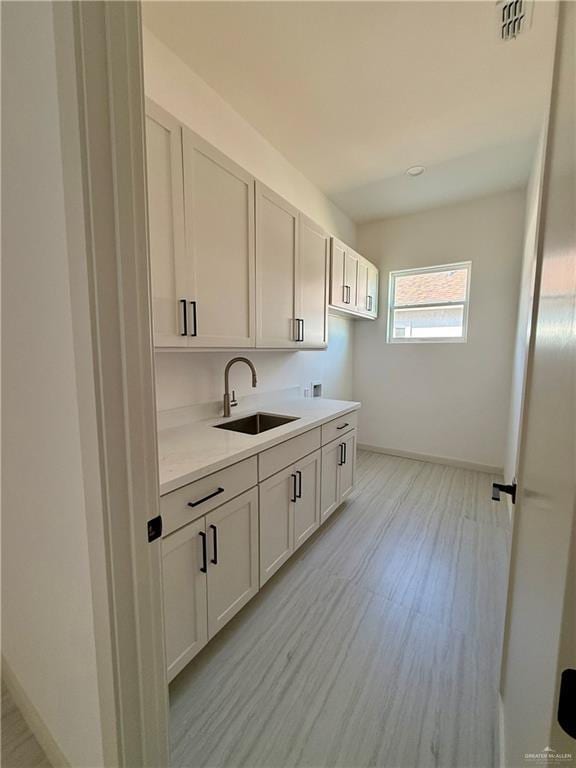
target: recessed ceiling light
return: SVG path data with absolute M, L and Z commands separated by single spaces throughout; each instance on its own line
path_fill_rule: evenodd
M 423 166 L 418 165 L 410 167 L 406 170 L 406 174 L 413 177 L 418 176 L 424 173 L 425 169 L 425 167 Z

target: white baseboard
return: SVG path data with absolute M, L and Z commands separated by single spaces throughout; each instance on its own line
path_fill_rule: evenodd
M 498 698 L 499 732 L 499 764 L 500 768 L 505 768 L 506 764 L 505 735 L 504 720 L 504 713 L 502 697 L 501 693 L 499 691 Z
M 483 472 L 491 474 L 502 475 L 504 470 L 500 467 L 448 457 L 417 453 L 413 452 L 363 444 L 358 444 L 358 449 L 399 457 L 451 466 Z
M 42 748 L 48 760 L 54 768 L 70 768 L 70 764 L 62 752 L 41 716 L 3 656 L 2 657 L 2 678 L 11 696 L 32 733 Z

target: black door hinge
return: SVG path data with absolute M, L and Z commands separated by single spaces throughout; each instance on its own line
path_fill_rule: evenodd
M 148 542 L 151 542 L 161 537 L 162 533 L 162 516 L 158 516 L 148 521 L 147 525 L 148 537 Z
M 515 503 L 516 499 L 517 484 L 515 480 L 510 484 L 492 483 L 492 501 L 500 501 L 500 493 L 502 492 L 511 495 L 511 499 L 513 504 Z

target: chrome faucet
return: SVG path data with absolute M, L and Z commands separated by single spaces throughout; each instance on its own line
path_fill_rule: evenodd
M 250 367 L 252 374 L 252 387 L 256 388 L 257 382 L 257 376 L 255 368 L 252 362 L 245 357 L 235 357 L 226 364 L 224 375 L 225 381 L 225 391 L 223 401 L 223 413 L 224 417 L 230 417 L 231 413 L 231 407 L 238 405 L 233 391 L 231 401 L 229 386 L 229 372 L 232 365 L 237 362 L 244 362 Z

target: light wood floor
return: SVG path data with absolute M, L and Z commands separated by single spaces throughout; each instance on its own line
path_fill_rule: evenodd
M 506 505 L 490 501 L 491 475 L 361 451 L 354 495 L 176 679 L 171 687 L 172 764 L 179 767 L 238 766 L 270 768 L 312 766 L 422 768 L 433 765 L 461 768 L 497 766 L 498 679 L 506 589 L 509 532 Z
M 1 714 L 1 723 L 2 727 L 1 740 L 1 765 L 5 768 L 52 768 L 45 755 L 14 702 L 4 683 L 2 681 Z

